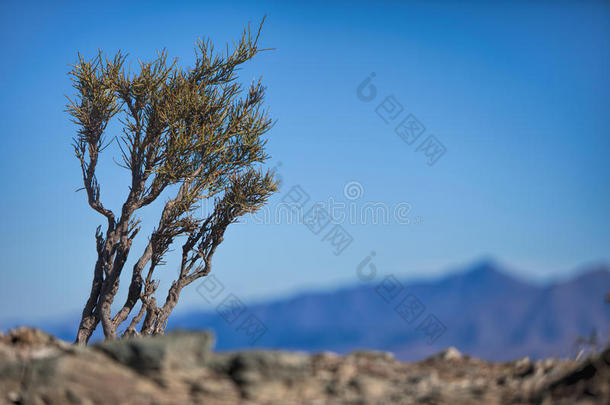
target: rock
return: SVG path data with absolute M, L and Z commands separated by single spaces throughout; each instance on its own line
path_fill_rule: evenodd
M 5 342 L 9 344 L 27 346 L 38 346 L 54 344 L 58 342 L 58 340 L 42 331 L 40 329 L 22 326 L 10 331 L 4 339 Z
M 263 379 L 281 380 L 289 383 L 302 379 L 307 378 L 310 372 L 310 361 L 308 355 L 296 353 L 268 352 L 263 351 L 252 351 L 250 352 L 238 353 L 233 358 L 229 366 L 228 373 L 238 385 L 251 384 Z
M 368 398 L 373 400 L 382 397 L 383 393 L 387 391 L 387 383 L 382 379 L 377 378 L 373 378 L 366 376 L 357 376 L 349 383 L 356 388 L 362 397 Z
M 571 369 L 559 376 L 548 382 L 542 394 L 546 393 L 548 397 L 554 400 L 561 400 L 565 401 L 570 400 L 575 402 L 579 398 L 587 397 L 598 403 L 610 403 L 610 360 L 610 348 L 606 348 L 602 353 L 591 357 L 584 362 Z
M 523 378 L 533 373 L 535 369 L 529 357 L 525 357 L 514 362 L 514 369 L 513 376 L 517 378 Z
M 208 332 L 176 332 L 171 334 L 153 338 L 149 337 L 136 337 L 99 343 L 93 347 L 108 355 L 113 359 L 143 374 L 158 373 L 164 367 L 171 369 L 177 367 L 186 368 L 204 364 L 207 357 L 213 345 L 214 339 L 212 334 Z
M 372 359 L 374 360 L 379 359 L 385 361 L 390 361 L 396 359 L 393 353 L 385 351 L 377 351 L 369 350 L 371 351 L 363 350 L 357 350 L 350 353 L 350 356 L 365 358 Z
M 7 394 L 7 398 L 9 402 L 13 403 L 18 404 L 21 402 L 21 397 L 17 392 L 13 391 L 12 391 Z
M 428 360 L 437 360 L 450 361 L 459 360 L 463 359 L 463 355 L 454 347 L 450 347 L 428 358 Z
M 370 351 L 359 351 L 343 356 L 333 353 L 322 353 L 311 355 L 305 353 L 261 350 L 221 353 L 212 353 L 213 337 L 210 333 L 179 332 L 151 338 L 134 338 L 102 343 L 89 347 L 72 346 L 58 341 L 42 332 L 26 328 L 8 332 L 0 349 L 0 404 L 25 403 L 54 405 L 75 403 L 86 404 L 119 403 L 143 405 L 166 405 L 183 403 L 212 405 L 247 404 L 283 405 L 288 404 L 394 404 L 406 405 L 424 403 L 460 405 L 471 404 L 566 404 L 610 403 L 610 350 L 595 354 L 581 362 L 550 360 L 532 361 L 527 358 L 505 363 L 492 363 L 462 355 L 454 348 L 449 348 L 421 362 L 405 363 L 398 361 L 389 353 Z
M 156 371 L 160 371 L 165 357 L 167 348 L 155 340 L 148 338 L 131 338 L 124 341 L 112 341 L 99 344 L 94 347 L 106 354 L 116 361 L 144 374 Z

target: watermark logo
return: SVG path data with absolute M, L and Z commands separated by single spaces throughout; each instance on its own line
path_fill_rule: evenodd
M 362 198 L 364 193 L 364 188 L 360 182 L 354 181 L 350 181 L 345 184 L 344 189 L 344 195 L 347 199 L 352 200 L 356 200 Z
M 395 133 L 408 145 L 410 146 L 414 144 L 426 130 L 423 124 L 412 114 L 408 114 L 398 125 L 395 129 Z
M 421 216 L 411 216 L 412 206 L 409 202 L 403 201 L 392 204 L 380 201 L 364 200 L 365 188 L 361 183 L 356 181 L 349 181 L 344 186 L 342 199 L 338 200 L 333 197 L 329 197 L 325 200 L 312 201 L 309 193 L 300 185 L 294 185 L 283 194 L 279 203 L 266 205 L 260 208 L 257 212 L 245 217 L 241 223 L 250 222 L 257 225 L 268 224 L 304 224 L 314 234 L 319 234 L 332 224 L 339 225 L 387 225 L 393 223 L 404 225 L 423 223 Z
M 376 255 L 375 251 L 372 251 L 369 256 L 368 256 L 362 261 L 358 265 L 356 269 L 357 275 L 360 280 L 366 282 L 373 280 L 376 276 L 377 270 L 376 266 L 371 262 L 373 257 Z
M 215 275 L 211 274 L 204 278 L 202 282 L 195 289 L 203 299 L 210 304 L 216 305 L 216 313 L 228 324 L 234 326 L 234 330 L 243 334 L 246 336 L 248 344 L 252 345 L 258 341 L 268 330 L 267 326 L 253 313 L 248 313 L 248 309 L 241 299 L 233 293 L 223 294 L 225 290 L 224 284 L 219 281 Z
M 369 102 L 375 99 L 377 94 L 377 88 L 372 84 L 372 80 L 376 75 L 373 71 L 369 76 L 364 79 L 356 89 L 356 94 L 359 100 L 365 102 Z
M 408 325 L 410 325 L 417 321 L 426 312 L 426 307 L 420 299 L 406 288 L 392 273 L 383 278 L 383 280 L 377 284 L 374 290 L 379 297 L 388 305 L 392 305 L 395 313 Z M 417 326 L 415 330 L 423 334 L 426 338 L 428 344 L 434 343 L 446 332 L 446 326 L 433 314 L 429 313 Z M 371 282 L 377 277 L 377 268 L 372 262 L 373 258 L 377 254 L 373 251 L 360 262 L 356 267 L 356 273 L 359 279 L 364 282 Z
M 432 166 L 445 154 L 446 150 L 445 146 L 435 137 L 433 135 L 429 135 L 424 141 L 423 143 L 419 145 L 416 151 L 422 151 L 428 159 L 428 165 Z
M 333 254 L 338 256 L 353 242 L 353 238 L 343 227 L 339 225 L 335 225 L 330 231 L 329 233 L 325 235 L 322 241 L 327 241 L 331 246 L 333 250 Z

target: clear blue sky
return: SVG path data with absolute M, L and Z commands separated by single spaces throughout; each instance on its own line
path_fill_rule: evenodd
M 0 128 L 3 156 L 0 160 L 1 213 L 0 252 L 0 317 L 37 318 L 79 311 L 88 293 L 95 256 L 93 233 L 102 218 L 87 206 L 84 193 L 75 193 L 82 180 L 70 145 L 75 129 L 65 112 L 65 95 L 73 94 L 67 73 L 78 51 L 91 57 L 99 47 L 110 54 L 122 48 L 133 61 L 150 58 L 163 46 L 186 67 L 193 62 L 193 43 L 197 37 L 209 37 L 220 47 L 238 37 L 244 25 L 268 15 L 260 45 L 277 49 L 259 56 L 241 72 L 246 83 L 261 74 L 268 89 L 267 103 L 277 124 L 269 134 L 270 165 L 281 162 L 282 192 L 269 203 L 276 205 L 291 186 L 300 184 L 314 200 L 350 202 L 343 196 L 345 182 L 358 181 L 365 192 L 356 203 L 379 202 L 392 206 L 405 201 L 411 205 L 411 224 L 344 224 L 354 241 L 339 257 L 304 225 L 235 224 L 215 257 L 216 276 L 245 301 L 287 295 L 296 291 L 358 282 L 354 268 L 373 249 L 378 271 L 406 278 L 447 273 L 482 257 L 493 257 L 519 275 L 536 279 L 564 276 L 589 263 L 610 261 L 610 4 L 606 2 L 366 2 L 170 2 L 38 3 L 5 1 L 0 5 L 1 55 Z M 389 94 L 404 106 L 404 114 L 413 113 L 444 145 L 448 152 L 431 168 L 422 153 L 402 141 L 374 110 Z M 116 210 L 126 192 L 126 174 L 105 155 L 99 175 L 104 202 Z M 367 104 L 356 97 L 356 88 L 372 71 L 378 95 Z M 182 308 L 205 307 L 194 288 L 184 293 Z M 166 286 L 176 273 L 172 257 L 160 275 Z M 150 231 L 157 204 L 144 213 L 144 231 Z M 144 236 L 132 251 L 141 252 Z

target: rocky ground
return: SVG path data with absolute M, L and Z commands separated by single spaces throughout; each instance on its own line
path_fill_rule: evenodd
M 36 329 L 20 328 L 0 337 L 0 404 L 282 404 L 453 404 L 610 404 L 610 349 L 578 362 L 572 362 L 549 359 L 535 362 L 525 359 L 504 363 L 490 363 L 463 355 L 453 348 L 417 363 L 404 363 L 396 360 L 388 353 L 364 351 L 341 356 L 332 353 L 308 354 L 291 352 L 249 351 L 230 353 L 215 353 L 211 351 L 213 340 L 211 334 L 179 332 L 156 338 L 125 340 L 104 343 L 83 348 L 60 341 Z

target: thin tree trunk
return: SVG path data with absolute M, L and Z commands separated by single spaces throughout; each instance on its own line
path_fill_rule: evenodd
M 99 320 L 96 308 L 104 280 L 104 263 L 105 253 L 109 248 L 109 244 L 104 239 L 98 227 L 96 231 L 96 241 L 98 256 L 95 267 L 90 295 L 83 310 L 75 343 L 81 345 L 86 345 L 98 324 Z M 110 230 L 107 234 L 108 239 L 111 235 Z
M 173 283 L 169 290 L 166 300 L 165 304 L 160 308 L 155 322 L 155 326 L 153 332 L 156 335 L 163 334 L 168 320 L 169 316 L 177 304 L 181 291 L 184 286 L 183 279 L 179 279 L 179 280 Z
M 139 299 L 142 292 L 143 281 L 142 276 L 142 272 L 147 263 L 149 262 L 152 257 L 152 243 L 149 242 L 143 254 L 135 265 L 132 273 L 132 277 L 127 298 L 123 308 L 117 313 L 113 319 L 113 324 L 117 327 L 126 320 L 135 305 Z

